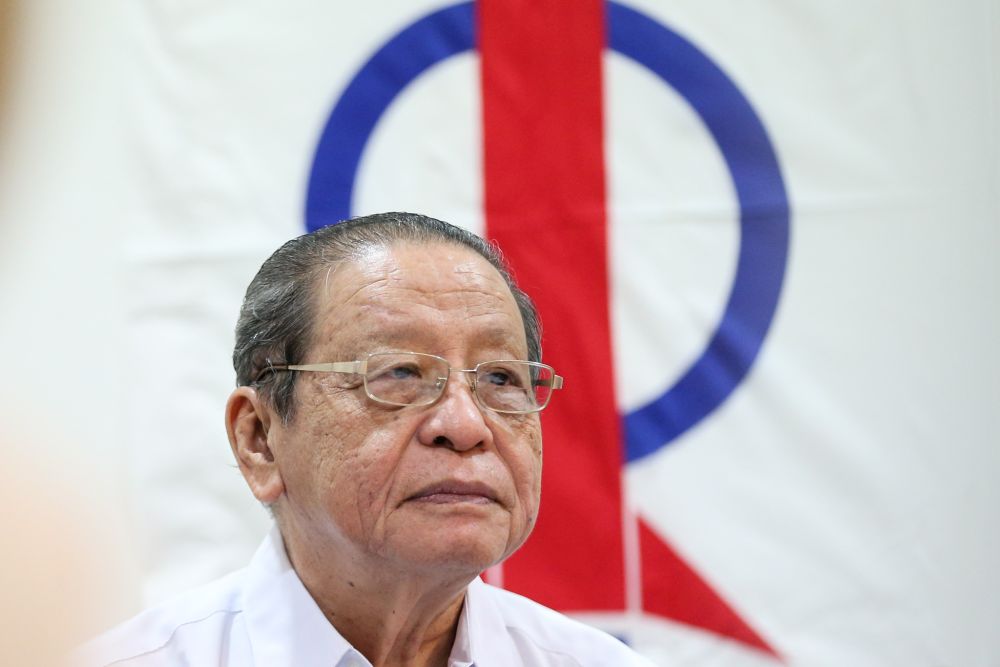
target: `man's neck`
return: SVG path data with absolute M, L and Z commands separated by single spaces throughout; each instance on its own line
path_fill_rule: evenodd
M 376 667 L 403 665 L 410 667 L 445 667 L 454 642 L 468 584 L 476 573 L 402 572 L 386 563 L 374 563 L 371 559 L 331 558 L 328 554 L 321 556 L 285 543 L 288 556 L 303 584 L 327 619 L 347 641 Z M 331 568 L 331 560 L 337 560 L 336 566 Z

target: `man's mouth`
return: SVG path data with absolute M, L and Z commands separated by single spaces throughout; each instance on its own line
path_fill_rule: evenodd
M 437 504 L 463 503 L 484 504 L 494 503 L 498 501 L 497 494 L 488 484 L 476 482 L 446 481 L 432 484 L 425 487 L 412 496 L 407 500 L 424 503 Z

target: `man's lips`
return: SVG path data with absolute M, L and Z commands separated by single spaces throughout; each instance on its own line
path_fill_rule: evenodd
M 488 484 L 477 482 L 445 481 L 428 485 L 407 499 L 411 501 L 436 504 L 461 503 L 488 504 L 498 502 L 498 495 Z

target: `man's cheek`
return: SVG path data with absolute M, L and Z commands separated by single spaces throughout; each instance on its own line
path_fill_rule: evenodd
M 523 436 L 524 441 L 539 465 L 541 464 L 542 454 L 543 451 L 542 436 L 539 428 L 529 429 Z

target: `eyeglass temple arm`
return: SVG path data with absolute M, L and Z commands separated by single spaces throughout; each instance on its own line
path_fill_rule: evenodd
M 563 377 L 555 374 L 553 377 L 546 379 L 535 380 L 535 386 L 549 386 L 554 390 L 563 388 Z
M 358 361 L 336 362 L 313 364 L 270 364 L 261 370 L 257 377 L 257 381 L 265 374 L 269 372 L 285 370 L 315 372 L 366 373 L 367 360 L 356 360 Z
M 367 360 L 360 360 L 356 361 L 335 362 L 311 364 L 289 365 L 274 365 L 275 369 L 283 368 L 289 370 L 313 372 L 366 373 L 367 367 Z

